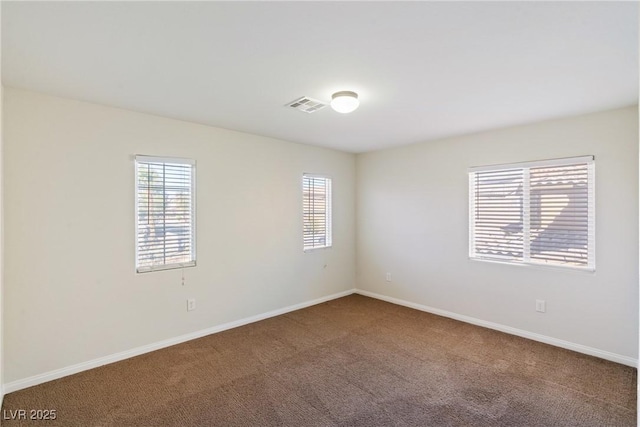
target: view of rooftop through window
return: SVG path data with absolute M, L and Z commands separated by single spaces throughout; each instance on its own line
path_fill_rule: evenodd
M 474 258 L 542 264 L 594 268 L 594 226 L 593 161 L 583 161 L 579 163 L 544 165 L 525 167 L 499 167 L 495 169 L 488 168 L 470 173 L 470 212 L 471 242 L 470 256 Z

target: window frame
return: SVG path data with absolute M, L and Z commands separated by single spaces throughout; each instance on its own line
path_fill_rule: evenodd
M 302 234 L 303 252 L 309 252 L 322 249 L 330 249 L 333 245 L 333 215 L 332 211 L 333 205 L 333 180 L 331 176 L 323 174 L 307 173 L 303 173 L 302 181 L 301 182 L 302 186 L 301 190 L 302 196 Z M 325 232 L 325 244 L 321 246 L 307 246 L 305 243 L 305 218 L 306 214 L 304 199 L 305 180 L 310 178 L 313 179 L 321 179 L 325 180 L 325 191 L 326 193 L 324 218 Z
M 195 159 L 172 157 L 141 155 L 134 155 L 134 205 L 135 215 L 134 219 L 135 227 L 135 233 L 134 237 L 135 243 L 135 269 L 136 273 L 144 273 L 192 267 L 197 266 L 196 231 L 197 224 L 196 219 L 196 163 Z M 138 196 L 139 182 L 138 178 L 140 164 L 149 164 L 147 163 L 164 164 L 172 164 L 189 165 L 191 168 L 191 179 L 190 183 L 191 197 L 190 221 L 191 225 L 190 242 L 190 261 L 186 262 L 178 262 L 153 266 L 139 266 L 139 241 L 138 237 L 139 227 L 139 194 Z
M 537 161 L 470 167 L 468 171 L 469 189 L 469 210 L 468 214 L 469 224 L 469 256 L 470 260 L 505 264 L 582 271 L 595 272 L 596 264 L 595 256 L 596 252 L 596 246 L 595 237 L 596 233 L 595 174 L 595 157 L 591 155 L 581 156 Z M 536 261 L 530 257 L 531 246 L 530 233 L 532 206 L 531 207 L 532 193 L 529 183 L 530 170 L 536 168 L 549 168 L 575 165 L 587 164 L 587 244 L 586 265 L 572 265 L 553 262 Z M 521 199 L 523 236 L 522 249 L 522 259 L 515 259 L 507 257 L 480 255 L 475 252 L 475 242 L 474 238 L 476 209 L 475 198 L 475 177 L 477 172 L 496 172 L 510 170 L 523 170 L 523 186 Z

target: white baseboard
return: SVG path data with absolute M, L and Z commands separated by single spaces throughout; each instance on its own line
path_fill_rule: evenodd
M 216 333 L 287 313 L 355 293 L 407 307 L 499 331 L 608 360 L 633 367 L 638 367 L 638 360 L 633 358 L 578 344 L 475 318 L 383 295 L 359 289 L 351 289 L 342 292 L 242 319 L 165 340 L 107 356 L 37 375 L 7 383 L 0 387 L 0 406 L 5 394 L 101 366 L 119 361 Z
M 5 384 L 3 388 L 3 395 L 26 388 L 101 366 L 119 361 L 178 344 L 205 336 L 259 321 L 342 297 L 355 293 L 355 289 L 349 290 L 279 309 L 231 322 L 165 340 L 81 363 L 18 380 Z
M 427 306 L 363 290 L 357 289 L 355 293 L 365 296 L 404 306 L 437 315 L 450 318 L 471 324 L 496 330 L 540 342 L 567 349 L 633 367 L 638 368 L 638 359 L 633 358 L 571 342 L 499 324 Z

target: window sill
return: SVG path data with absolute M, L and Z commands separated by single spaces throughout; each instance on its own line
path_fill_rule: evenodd
M 595 274 L 595 268 L 554 265 L 549 265 L 533 263 L 500 261 L 500 260 L 480 258 L 476 257 L 469 257 L 468 260 L 475 262 L 484 262 L 494 264 L 498 264 L 518 267 L 521 268 L 530 268 L 546 270 L 565 271 L 567 272 Z
M 179 269 L 191 267 L 196 267 L 196 261 L 192 261 L 187 263 L 173 264 L 161 266 L 149 267 L 136 268 L 136 273 L 144 273 L 160 271 Z
M 317 251 L 321 250 L 328 249 L 332 248 L 332 245 L 328 245 L 330 246 L 323 246 L 311 248 L 303 249 L 304 254 L 305 253 Z

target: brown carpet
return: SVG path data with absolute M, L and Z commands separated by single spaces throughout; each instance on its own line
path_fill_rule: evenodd
M 354 295 L 213 335 L 6 395 L 3 407 L 3 418 L 10 417 L 10 410 L 56 409 L 56 421 L 32 421 L 30 425 L 65 426 L 459 426 L 636 426 L 636 369 L 358 295 Z M 4 426 L 29 425 L 29 421 L 4 421 Z

